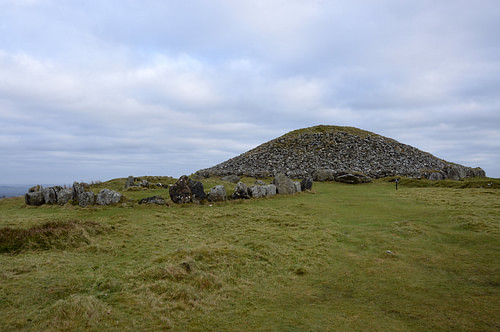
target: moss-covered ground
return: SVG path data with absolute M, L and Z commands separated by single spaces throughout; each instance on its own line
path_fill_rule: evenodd
M 0 232 L 18 235 L 15 249 L 0 235 L 4 250 L 0 255 L 0 331 L 106 330 L 135 331 L 141 330 L 216 331 L 343 331 L 500 331 L 500 191 L 496 188 L 498 180 L 487 180 L 475 185 L 416 183 L 403 179 L 397 191 L 393 183 L 386 180 L 355 186 L 336 183 L 315 183 L 312 191 L 287 196 L 196 205 L 143 206 L 136 203 L 141 198 L 154 195 L 168 196 L 167 189 L 124 190 L 125 202 L 114 206 L 96 206 L 83 208 L 74 205 L 30 207 L 20 197 L 0 200 Z M 126 179 L 117 179 L 94 186 L 97 192 L 99 188 L 122 189 Z M 206 189 L 222 181 L 208 178 L 205 182 Z M 172 178 L 150 179 L 168 183 Z M 229 191 L 235 185 L 225 183 Z M 244 179 L 250 185 L 255 179 Z

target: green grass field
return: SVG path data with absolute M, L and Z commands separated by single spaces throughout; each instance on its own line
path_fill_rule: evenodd
M 402 179 L 398 192 L 387 179 L 356 186 L 334 183 L 315 183 L 311 192 L 269 198 L 196 205 L 143 206 L 137 204 L 138 199 L 154 195 L 169 196 L 166 189 L 123 191 L 128 201 L 116 206 L 82 208 L 72 205 L 31 207 L 24 204 L 23 198 L 0 199 L 0 331 L 107 330 L 133 331 L 144 330 L 243 331 L 500 331 L 500 180 L 484 179 L 478 182 L 429 183 Z M 123 188 L 125 178 L 95 185 L 94 190 Z M 206 189 L 221 182 L 213 178 L 205 182 Z M 226 182 L 228 190 L 235 186 Z M 245 179 L 250 185 L 255 179 Z

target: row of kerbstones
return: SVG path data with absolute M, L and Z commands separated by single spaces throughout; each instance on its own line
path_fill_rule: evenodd
M 241 181 L 238 182 L 231 197 L 234 199 L 243 199 L 269 197 L 278 194 L 291 194 L 305 190 L 309 190 L 312 188 L 313 180 L 311 177 L 306 177 L 300 182 L 295 182 L 283 174 L 277 174 L 274 179 L 272 184 L 265 184 L 258 179 L 254 185 L 249 187 Z M 175 184 L 171 185 L 169 191 L 170 197 L 174 203 L 181 203 L 200 202 L 205 199 L 211 202 L 223 201 L 227 200 L 227 193 L 224 185 L 217 185 L 209 190 L 208 194 L 205 194 L 202 182 L 192 180 L 183 174 Z
M 74 182 L 72 188 L 65 188 L 58 186 L 44 188 L 40 186 L 37 186 L 30 188 L 29 192 L 25 194 L 25 203 L 28 205 L 39 206 L 45 204 L 56 204 L 63 205 L 72 200 L 76 204 L 83 207 L 94 204 L 101 205 L 107 205 L 119 203 L 123 197 L 121 193 L 108 189 L 103 189 L 96 195 L 91 191 L 89 185 L 85 183 Z

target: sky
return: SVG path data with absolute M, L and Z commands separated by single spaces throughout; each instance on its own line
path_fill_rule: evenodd
M 179 177 L 222 162 L 292 130 L 321 124 L 358 127 L 409 144 L 443 159 L 472 167 L 481 166 L 490 177 L 500 177 L 500 4 L 497 0 L 426 0 L 412 1 L 390 0 L 365 1 L 315 0 L 185 0 L 181 1 L 131 0 L 76 1 L 58 0 L 0 0 L 0 184 L 70 183 L 77 181 L 104 181 L 118 177 L 156 175 Z

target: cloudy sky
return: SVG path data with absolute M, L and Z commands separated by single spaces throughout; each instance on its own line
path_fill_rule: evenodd
M 396 139 L 447 160 L 470 166 L 481 166 L 491 177 L 500 177 L 500 2 L 496 0 L 343 1 L 337 0 L 181 0 L 80 0 L 0 0 L 0 184 L 69 183 L 76 181 L 106 180 L 131 175 L 168 175 L 177 177 L 219 163 L 294 129 L 323 124 L 354 126 Z

